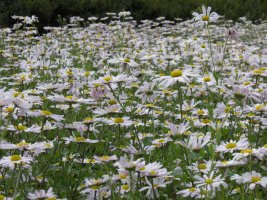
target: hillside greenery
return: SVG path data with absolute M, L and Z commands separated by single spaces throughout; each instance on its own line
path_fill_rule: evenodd
M 193 11 L 201 10 L 200 9 L 202 5 L 212 6 L 213 10 L 217 12 L 221 15 L 227 16 L 227 18 L 235 20 L 240 17 L 245 16 L 253 21 L 262 18 L 266 18 L 267 12 L 267 0 L 0 0 L 0 27 L 10 26 L 14 23 L 11 18 L 12 15 L 19 15 L 24 16 L 37 15 L 39 18 L 41 26 L 48 25 L 57 25 L 58 15 L 68 18 L 71 16 L 79 16 L 83 17 L 96 16 L 100 17 L 105 16 L 105 12 L 118 12 L 124 10 L 130 11 L 136 20 L 147 19 L 154 19 L 160 16 L 164 16 L 168 19 L 172 19 L 178 17 L 184 19 L 190 18 Z

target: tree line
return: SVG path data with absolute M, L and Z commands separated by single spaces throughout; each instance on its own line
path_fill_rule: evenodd
M 192 18 L 192 11 L 199 11 L 202 5 L 211 6 L 213 11 L 225 16 L 226 18 L 235 20 L 246 15 L 247 18 L 252 20 L 265 19 L 267 14 L 267 0 L 0 0 L 0 26 L 2 27 L 11 26 L 14 22 L 11 18 L 12 15 L 28 16 L 35 15 L 39 17 L 39 26 L 45 26 L 49 25 L 51 26 L 58 25 L 58 17 L 59 15 L 67 19 L 72 16 L 91 17 L 89 16 L 103 17 L 108 12 L 119 12 L 123 10 L 131 12 L 133 17 L 137 20 L 146 19 L 154 19 L 161 16 L 164 16 L 168 19 L 180 18 L 185 19 Z

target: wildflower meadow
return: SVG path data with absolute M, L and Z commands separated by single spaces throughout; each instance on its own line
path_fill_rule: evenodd
M 191 19 L 184 21 L 177 18 L 173 21 L 160 17 L 154 20 L 135 21 L 130 12 L 108 13 L 103 18 L 91 17 L 86 19 L 72 16 L 69 23 L 62 22 L 60 27 L 44 27 L 44 33 L 40 35 L 37 29 L 38 19 L 35 15 L 30 17 L 16 16 L 11 17 L 16 21 L 13 28 L 0 28 L 0 200 L 133 200 L 153 199 L 158 200 L 190 199 L 221 200 L 225 199 L 258 200 L 267 199 L 267 51 L 267 21 L 261 20 L 257 25 L 244 17 L 236 21 L 227 20 L 209 7 L 203 6 L 201 13 L 194 12 Z

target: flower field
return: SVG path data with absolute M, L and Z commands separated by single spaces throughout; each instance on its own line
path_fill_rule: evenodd
M 267 21 L 255 24 L 243 17 L 237 23 L 226 19 L 204 6 L 201 13 L 193 13 L 192 19 L 187 21 L 170 21 L 161 16 L 153 21 L 145 20 L 138 23 L 130 16 L 131 12 L 107 13 L 106 17 L 99 19 L 93 16 L 87 19 L 72 17 L 69 24 L 62 22 L 61 27 L 45 27 L 46 34 L 39 35 L 35 26 L 38 21 L 36 17 L 12 16 L 18 22 L 11 28 L 0 29 L 0 135 L 0 200 L 40 200 L 82 200 L 127 199 L 131 200 L 154 199 L 231 199 L 262 200 L 267 198 L 267 48 Z

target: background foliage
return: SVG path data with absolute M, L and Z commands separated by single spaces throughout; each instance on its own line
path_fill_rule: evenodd
M 124 10 L 131 11 L 135 19 L 139 20 L 144 19 L 154 19 L 160 16 L 166 16 L 169 20 L 178 17 L 185 19 L 191 18 L 192 11 L 200 10 L 202 4 L 212 6 L 213 10 L 217 12 L 221 15 L 225 15 L 227 18 L 235 20 L 239 17 L 245 16 L 252 20 L 255 20 L 261 18 L 266 18 L 267 12 L 267 0 L 0 0 L 0 26 L 11 26 L 13 22 L 10 17 L 13 15 L 20 15 L 24 16 L 37 15 L 39 18 L 41 26 L 48 25 L 57 25 L 58 14 L 64 17 L 77 16 L 85 17 L 94 16 L 104 16 L 106 12 L 118 12 Z

